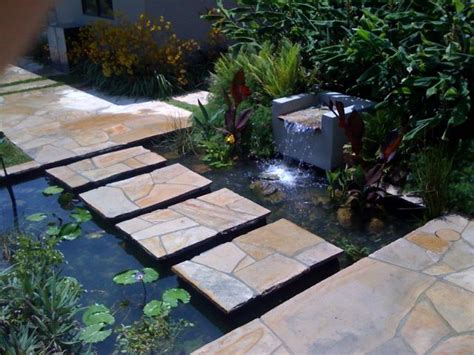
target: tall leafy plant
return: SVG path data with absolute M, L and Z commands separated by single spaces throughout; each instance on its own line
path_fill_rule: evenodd
M 461 0 L 407 1 L 389 1 L 383 6 L 362 9 L 362 14 L 357 27 L 350 31 L 346 39 L 334 45 L 322 49 L 316 57 L 320 65 L 320 72 L 325 74 L 325 78 L 329 85 L 341 85 L 353 93 L 379 101 L 381 107 L 386 107 L 394 114 L 403 118 L 402 126 L 409 128 L 405 140 L 420 138 L 426 142 L 435 141 L 440 138 L 455 138 L 470 135 L 466 126 L 473 124 L 467 120 L 473 115 L 472 102 L 474 87 L 473 75 L 474 59 L 472 36 L 473 32 L 474 9 Z

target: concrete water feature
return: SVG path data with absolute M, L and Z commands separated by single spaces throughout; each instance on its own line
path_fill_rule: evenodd
M 272 122 L 274 139 L 278 151 L 284 156 L 328 170 L 339 167 L 343 164 L 343 147 L 347 140 L 343 129 L 338 126 L 338 119 L 328 108 L 329 102 L 341 101 L 345 107 L 345 113 L 349 114 L 356 110 L 360 112 L 370 109 L 374 104 L 373 102 L 335 92 L 323 92 L 318 94 L 302 94 L 274 100 L 272 104 Z

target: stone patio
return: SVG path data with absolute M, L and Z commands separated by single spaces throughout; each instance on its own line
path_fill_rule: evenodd
M 121 223 L 117 225 L 119 229 L 135 240 L 152 255 L 159 260 L 175 256 L 197 246 L 223 237 L 232 232 L 236 232 L 265 218 L 270 212 L 266 209 L 243 197 L 227 189 L 222 189 L 215 192 L 171 206 L 167 209 L 153 212 Z
M 253 321 L 194 352 L 196 354 L 391 354 L 473 354 L 474 345 L 474 222 L 455 215 L 435 220 L 307 290 Z
M 207 105 L 209 101 L 209 97 L 210 93 L 207 91 L 196 91 L 194 92 L 189 93 L 182 95 L 173 97 L 173 101 L 174 100 L 191 105 L 196 106 L 198 106 L 198 101 L 200 101 L 203 105 Z
M 65 85 L 63 86 L 36 90 L 0 97 L 0 111 L 2 115 L 1 128 L 9 139 L 40 165 L 48 167 L 60 165 L 68 161 L 131 145 L 175 130 L 177 126 L 184 127 L 190 125 L 190 112 L 159 101 L 153 101 L 123 105 L 119 105 Z M 8 82 L 35 75 L 11 66 L 1 80 Z
M 291 281 L 301 276 L 317 266 L 335 258 L 344 252 L 343 251 L 319 237 L 301 228 L 287 220 L 281 219 L 276 222 L 257 229 L 235 239 L 231 242 L 220 245 L 196 257 L 189 261 L 185 261 L 173 267 L 173 271 L 192 285 L 226 313 L 230 313 L 247 304 L 254 299 L 275 291 Z
M 71 189 L 86 189 L 115 180 L 119 180 L 126 177 L 131 174 L 136 175 L 155 169 L 162 166 L 166 163 L 166 159 L 159 155 L 140 146 L 92 157 L 72 164 L 47 170 L 47 174 L 60 181 L 61 184 Z
M 114 220 L 131 218 L 142 213 L 148 212 L 154 209 L 166 207 L 182 200 L 202 193 L 209 188 L 211 181 L 199 175 L 179 164 L 175 164 L 170 166 L 158 169 L 150 173 L 139 175 L 129 179 L 123 180 L 80 194 L 80 198 L 103 218 Z
M 42 77 L 29 71 L 28 71 L 16 66 L 8 66 L 4 71 L 2 75 L 0 75 L 0 86 L 8 84 L 12 84 L 20 81 L 33 80 L 41 80 Z

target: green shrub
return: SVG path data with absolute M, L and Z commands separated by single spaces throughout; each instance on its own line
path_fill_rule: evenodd
M 305 84 L 305 72 L 301 64 L 301 47 L 287 40 L 283 40 L 281 44 L 277 46 L 272 45 L 268 42 L 264 43 L 259 50 L 246 47 L 235 53 L 230 53 L 220 58 L 216 63 L 211 79 L 211 85 L 210 90 L 214 98 L 218 103 L 223 102 L 223 92 L 227 92 L 231 84 L 235 74 L 242 68 L 245 72 L 248 86 L 252 92 L 251 101 L 269 104 L 271 100 L 300 92 L 303 88 Z
M 267 158 L 273 156 L 275 148 L 274 144 L 272 128 L 272 110 L 266 106 L 261 105 L 257 105 L 254 111 L 248 127 L 244 134 L 242 139 L 243 143 L 243 148 L 248 156 L 258 158 Z
M 346 38 L 335 45 L 321 49 L 315 58 L 319 63 L 319 72 L 324 74 L 333 86 L 342 86 L 351 93 L 375 100 L 392 113 L 392 117 L 402 117 L 402 123 L 408 130 L 405 141 L 419 137 L 423 146 L 437 142 L 441 137 L 456 138 L 456 128 L 466 124 L 469 116 L 473 117 L 472 104 L 474 59 L 472 43 L 473 23 L 473 8 L 459 0 L 440 0 L 427 2 L 422 0 L 389 2 L 382 6 L 364 9 L 356 27 L 348 33 Z

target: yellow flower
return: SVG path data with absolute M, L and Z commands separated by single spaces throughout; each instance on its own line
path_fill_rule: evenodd
M 232 134 L 228 134 L 230 135 L 227 135 L 225 140 L 227 144 L 233 145 L 234 143 L 235 145 L 235 136 Z

